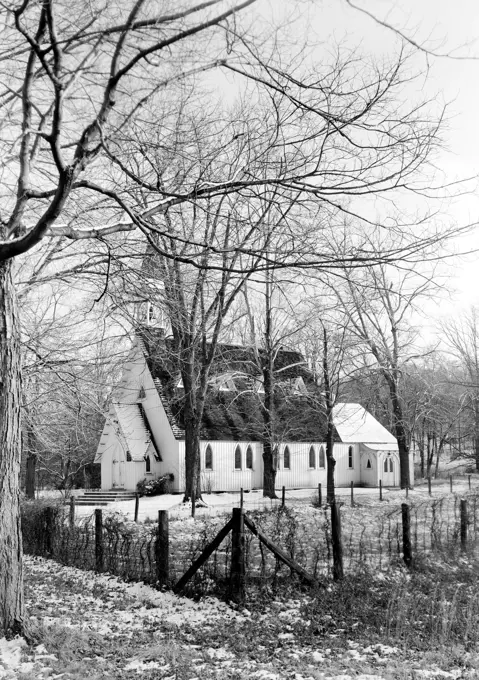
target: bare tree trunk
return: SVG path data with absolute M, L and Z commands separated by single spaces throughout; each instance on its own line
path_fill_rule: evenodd
M 409 463 L 409 449 L 407 432 L 403 415 L 402 406 L 398 391 L 397 380 L 397 376 L 391 376 L 385 373 L 384 376 L 388 384 L 392 406 L 394 430 L 394 434 L 397 440 L 398 446 L 400 466 L 400 485 L 401 489 L 409 488 L 410 484 Z
M 275 490 L 275 486 L 277 470 L 277 457 L 275 447 L 273 426 L 274 392 L 274 382 L 272 362 L 272 357 L 268 355 L 268 364 L 263 371 L 264 387 L 265 394 L 263 414 L 264 426 L 263 449 L 263 496 L 269 498 L 277 498 Z
M 474 444 L 474 452 L 476 471 L 479 471 L 479 396 L 476 395 L 473 402 L 474 406 L 474 436 L 473 440 Z
M 21 377 L 19 338 L 19 331 L 16 304 L 16 296 L 12 278 L 11 261 L 0 263 L 0 447 L 0 579 L 0 635 L 9 637 L 24 632 L 24 608 L 23 585 L 22 548 L 20 520 L 19 495 L 20 459 L 21 454 L 20 433 Z
M 191 499 L 194 491 L 194 498 L 197 500 L 201 498 L 200 454 L 199 444 L 200 428 L 196 414 L 192 413 L 188 413 L 188 409 L 185 405 L 185 489 L 184 500 L 185 502 Z
M 325 395 L 327 422 L 326 454 L 327 464 L 327 502 L 331 504 L 335 502 L 334 470 L 336 463 L 333 453 L 334 451 L 334 433 L 333 408 L 334 402 L 331 387 L 330 372 L 328 350 L 328 338 L 326 329 L 323 325 L 323 379 Z
M 35 478 L 37 457 L 35 453 L 30 450 L 27 455 L 26 465 L 25 484 L 25 493 L 27 498 L 31 499 L 35 499 Z

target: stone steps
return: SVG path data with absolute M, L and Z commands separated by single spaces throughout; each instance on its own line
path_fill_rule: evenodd
M 135 499 L 135 493 L 131 491 L 111 490 L 112 491 L 97 490 L 85 492 L 83 495 L 75 497 L 75 504 L 79 506 L 105 506 L 111 503 L 115 502 L 131 500 Z

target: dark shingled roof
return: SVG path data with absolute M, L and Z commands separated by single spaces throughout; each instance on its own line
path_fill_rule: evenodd
M 202 440 L 262 441 L 264 427 L 261 409 L 261 371 L 256 362 L 253 348 L 244 346 L 219 344 L 210 372 L 210 383 L 205 404 L 202 427 Z M 324 441 L 326 437 L 326 419 L 321 404 L 321 396 L 303 357 L 299 352 L 280 349 L 276 355 L 274 365 L 276 387 L 275 392 L 274 426 L 275 438 L 282 441 Z M 181 386 L 178 353 L 172 338 L 165 338 L 162 329 L 143 327 L 136 331 L 144 349 L 146 361 L 165 408 L 168 419 L 177 438 L 184 438 L 184 422 L 183 418 L 184 392 Z M 260 351 L 260 361 L 266 355 Z

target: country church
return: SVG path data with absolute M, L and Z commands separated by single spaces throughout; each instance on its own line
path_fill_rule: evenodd
M 136 330 L 131 350 L 125 365 L 121 382 L 113 392 L 95 459 L 101 466 L 101 489 L 136 490 L 139 481 L 153 479 L 168 474 L 172 474 L 172 492 L 184 492 L 185 435 L 183 417 L 184 390 L 173 339 L 165 336 L 164 329 L 144 325 Z M 261 489 L 263 477 L 261 401 L 264 394 L 260 370 L 251 347 L 220 344 L 211 370 L 202 424 L 200 448 L 202 490 L 209 492 Z M 326 425 L 317 386 L 300 352 L 280 349 L 275 358 L 275 421 L 274 425 L 277 468 L 276 488 L 316 488 L 319 483 L 326 484 Z M 358 403 L 341 403 L 334 408 L 335 441 L 334 448 L 336 486 L 362 485 L 395 487 L 399 485 L 399 458 L 396 438 Z

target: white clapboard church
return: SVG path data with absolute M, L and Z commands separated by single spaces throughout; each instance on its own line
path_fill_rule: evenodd
M 137 329 L 131 351 L 125 365 L 121 383 L 114 391 L 95 459 L 101 466 L 101 489 L 135 490 L 139 481 L 154 479 L 168 473 L 173 475 L 172 492 L 182 492 L 184 488 L 185 433 L 182 413 L 184 393 L 173 340 L 160 328 L 144 326 Z M 204 491 L 229 491 L 261 488 L 263 478 L 261 400 L 264 394 L 260 372 L 252 347 L 221 344 L 212 366 L 202 425 L 201 448 L 201 483 Z M 279 350 L 275 359 L 275 449 L 277 457 L 277 488 L 315 488 L 319 483 L 326 484 L 325 419 L 321 412 L 318 389 L 301 354 L 295 351 Z M 343 403 L 334 408 L 335 438 L 334 449 L 336 486 L 346 486 L 352 483 L 370 486 L 399 486 L 399 459 L 396 438 L 359 404 Z

